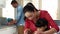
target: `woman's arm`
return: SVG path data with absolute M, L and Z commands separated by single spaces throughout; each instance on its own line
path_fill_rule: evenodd
M 48 21 L 49 26 L 51 26 L 51 29 L 48 31 L 55 33 L 53 32 L 58 32 L 59 30 L 58 26 L 57 25 L 53 20 L 47 11 L 45 11 L 45 17 Z
M 25 20 L 24 32 L 24 34 L 28 34 L 30 30 L 29 28 L 30 26 L 30 22 L 27 20 Z
M 53 34 L 57 31 L 56 30 L 55 28 L 52 28 L 49 30 L 41 33 L 44 34 Z

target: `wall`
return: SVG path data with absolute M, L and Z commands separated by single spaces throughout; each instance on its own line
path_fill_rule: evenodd
M 39 7 L 41 10 L 42 6 L 42 0 L 39 0 Z
M 58 0 L 58 8 L 57 12 L 58 10 L 57 15 L 57 19 L 60 20 L 60 0 Z
M 23 5 L 23 0 L 15 0 L 20 4 L 18 5 Z
M 0 17 L 2 17 L 2 9 L 0 7 Z

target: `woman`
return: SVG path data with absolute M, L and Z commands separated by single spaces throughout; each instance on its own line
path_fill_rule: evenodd
M 47 26 L 49 30 L 44 32 L 38 32 L 38 34 L 52 34 L 59 31 L 59 29 L 57 25 L 53 20 L 47 11 L 43 10 L 39 10 L 39 11 L 36 9 L 32 3 L 28 3 L 23 9 L 25 16 L 25 25 L 24 34 L 28 34 L 30 30 L 33 34 L 34 30 L 35 32 L 36 30 L 37 29 L 35 25 L 36 21 L 40 18 L 43 18 L 47 20 L 48 22 L 48 26 Z M 30 32 L 30 34 L 31 34 L 31 33 Z

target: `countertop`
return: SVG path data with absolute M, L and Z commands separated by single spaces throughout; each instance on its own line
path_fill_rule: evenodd
M 9 26 L 5 25 L 0 25 L 0 30 L 6 28 L 16 27 L 15 28 L 17 27 L 14 25 Z
M 1 25 L 0 28 L 0 34 L 17 34 L 17 30 L 15 25 L 8 26 L 4 25 Z

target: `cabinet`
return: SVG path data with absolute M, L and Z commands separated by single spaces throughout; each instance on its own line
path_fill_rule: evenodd
M 0 0 L 0 8 L 1 8 L 5 7 L 6 3 L 6 0 Z

